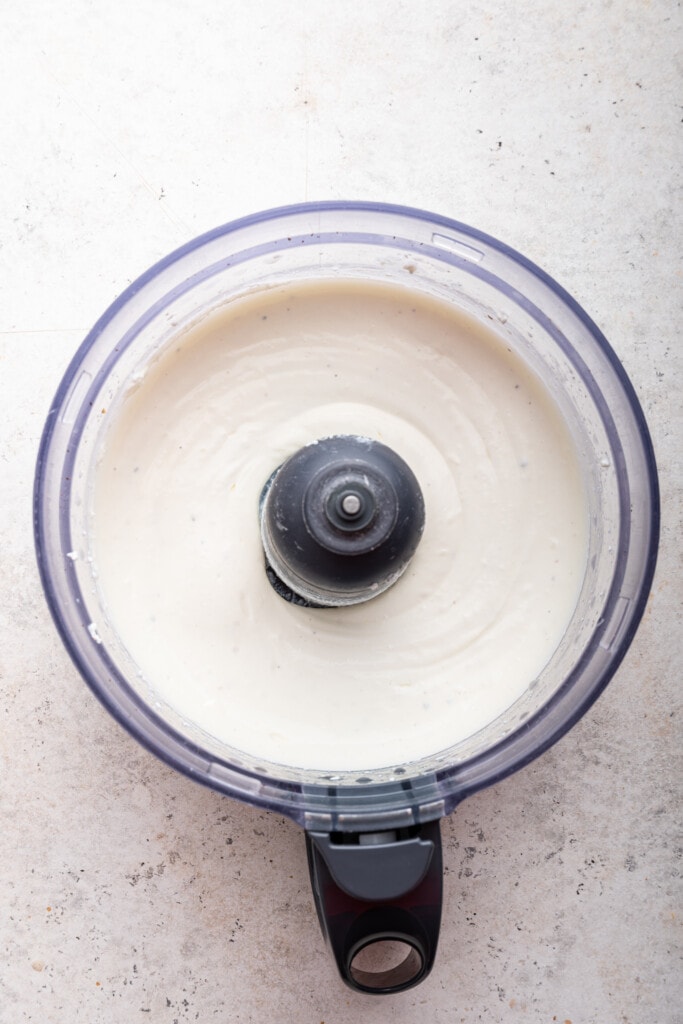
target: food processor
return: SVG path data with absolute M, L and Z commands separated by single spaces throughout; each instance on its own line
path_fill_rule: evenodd
M 379 994 L 403 991 L 424 980 L 434 963 L 441 912 L 442 873 L 439 820 L 469 795 L 526 765 L 562 736 L 598 697 L 623 660 L 643 613 L 654 573 L 659 529 L 658 487 L 654 457 L 645 419 L 625 371 L 600 331 L 573 299 L 545 273 L 510 247 L 466 225 L 428 212 L 376 203 L 324 202 L 281 208 L 250 216 L 206 233 L 168 256 L 127 288 L 94 326 L 69 366 L 52 403 L 40 446 L 34 492 L 35 540 L 43 588 L 62 640 L 88 685 L 113 716 L 143 745 L 169 765 L 221 793 L 285 815 L 304 828 L 312 886 L 320 924 L 344 981 L 357 991 Z M 507 709 L 463 739 L 415 758 L 362 770 L 277 762 L 223 741 L 156 694 L 109 617 L 93 551 L 93 481 L 107 428 L 105 410 L 116 412 L 146 368 L 155 364 L 192 325 L 240 300 L 306 282 L 372 282 L 438 301 L 492 330 L 542 384 L 571 433 L 587 501 L 587 551 L 584 574 L 573 612 L 554 654 Z M 308 439 L 264 476 L 253 521 L 261 543 L 252 572 L 266 575 L 276 600 L 288 601 L 296 611 L 354 608 L 357 616 L 406 583 L 431 517 L 416 467 L 379 439 L 342 429 Z

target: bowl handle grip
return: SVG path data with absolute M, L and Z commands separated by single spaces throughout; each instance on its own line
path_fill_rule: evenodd
M 322 931 L 331 948 L 343 980 L 356 991 L 378 994 L 396 993 L 412 987 L 424 979 L 433 965 L 439 934 L 442 899 L 442 854 L 439 821 L 434 821 L 407 829 L 368 833 L 330 833 L 311 831 L 305 833 L 313 894 Z

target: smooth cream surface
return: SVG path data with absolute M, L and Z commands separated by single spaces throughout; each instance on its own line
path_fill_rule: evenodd
M 415 291 L 357 282 L 331 282 L 281 288 L 230 303 L 175 339 L 111 411 L 111 421 L 94 475 L 94 560 L 108 617 L 157 697 L 220 740 L 262 759 L 307 768 L 356 770 L 403 763 L 435 753 L 473 734 L 508 708 L 538 675 L 559 643 L 576 604 L 585 568 L 587 512 L 577 461 L 567 427 L 544 389 L 517 356 L 490 329 Z M 344 433 L 371 436 L 396 450 L 414 470 L 425 497 L 426 523 L 423 539 L 406 573 L 388 592 L 360 606 L 313 610 L 289 605 L 272 590 L 265 575 L 258 520 L 259 495 L 271 472 L 298 448 L 319 438 Z

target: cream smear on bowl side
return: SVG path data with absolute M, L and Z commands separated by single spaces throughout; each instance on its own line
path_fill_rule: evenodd
M 291 285 L 232 302 L 178 336 L 113 410 L 93 481 L 93 548 L 100 590 L 109 619 L 156 695 L 188 720 L 230 746 L 275 763 L 326 770 L 366 769 L 420 759 L 465 739 L 498 717 L 525 691 L 554 653 L 574 611 L 585 571 L 588 512 L 578 461 L 567 425 L 542 384 L 492 330 L 438 300 L 389 285 L 342 281 Z M 275 468 L 303 445 L 334 434 L 368 435 L 395 450 L 417 475 L 426 503 L 426 529 L 410 566 L 394 587 L 367 603 L 346 608 L 306 609 L 282 601 L 266 580 L 257 509 L 264 484 Z

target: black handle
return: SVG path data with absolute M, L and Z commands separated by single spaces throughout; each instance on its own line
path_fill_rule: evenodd
M 433 965 L 439 934 L 442 898 L 442 858 L 439 822 L 435 821 L 408 829 L 369 833 L 306 833 L 309 866 L 314 897 L 322 931 L 332 950 L 343 980 L 356 991 L 376 994 L 396 993 L 412 987 L 424 979 Z

